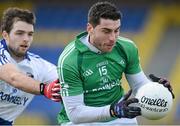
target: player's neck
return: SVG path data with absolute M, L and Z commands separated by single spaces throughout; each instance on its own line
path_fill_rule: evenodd
M 22 61 L 22 59 L 23 61 L 25 56 L 21 56 L 10 51 L 11 52 L 9 52 L 11 56 L 17 63 Z

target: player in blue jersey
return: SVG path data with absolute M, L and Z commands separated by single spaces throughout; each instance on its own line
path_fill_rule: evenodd
M 58 70 L 60 82 L 62 87 L 61 89 L 61 93 L 63 101 L 63 106 L 58 116 L 58 122 L 62 125 L 78 125 L 82 126 L 87 125 L 89 126 L 94 125 L 110 125 L 114 126 L 125 125 L 136 125 L 137 123 L 135 117 L 141 115 L 141 109 L 129 104 L 138 102 L 138 99 L 134 98 L 128 98 L 131 94 L 130 92 L 124 96 L 124 90 L 121 83 L 122 75 L 125 74 L 127 80 L 134 94 L 135 94 L 140 87 L 146 83 L 151 82 L 144 73 L 140 65 L 138 50 L 134 42 L 130 39 L 119 36 L 119 30 L 121 27 L 121 15 L 118 9 L 112 4 L 108 2 L 98 2 L 89 9 L 87 27 L 85 32 L 81 33 L 71 42 L 67 45 L 61 54 L 58 63 Z M 170 84 L 166 79 L 159 78 L 151 75 L 152 80 L 161 83 L 165 86 L 172 92 Z
M 34 29 L 35 21 L 35 15 L 31 11 L 18 8 L 9 8 L 4 11 L 1 23 L 2 40 L 0 42 L 0 125 L 12 125 L 14 120 L 18 117 L 32 100 L 35 94 L 41 94 L 45 96 L 49 99 L 59 102 L 61 99 L 59 92 L 60 90 L 60 86 L 57 79 L 58 77 L 57 73 L 56 66 L 36 55 L 32 53 L 28 52 L 29 46 L 30 47 L 33 40 Z

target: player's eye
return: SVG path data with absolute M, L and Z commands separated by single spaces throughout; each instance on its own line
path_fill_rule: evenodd
M 24 33 L 22 32 L 16 32 L 16 35 L 22 35 Z
M 111 32 L 110 30 L 103 30 L 104 33 L 107 34 Z
M 113 31 L 116 33 L 120 32 L 119 31 L 119 28 L 118 30 Z
M 33 36 L 33 33 L 30 33 L 27 35 L 32 36 Z

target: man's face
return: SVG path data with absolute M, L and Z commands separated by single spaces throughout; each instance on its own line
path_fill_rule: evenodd
M 8 47 L 11 55 L 17 57 L 17 58 L 24 57 L 25 54 L 29 48 L 33 40 L 33 38 L 34 28 L 32 24 L 29 24 L 25 22 L 21 21 L 16 21 L 18 22 L 14 22 L 13 26 L 9 34 L 8 33 L 4 31 L 3 34 L 3 38 L 6 40 L 7 44 Z
M 117 20 L 103 19 L 101 17 L 99 25 L 97 25 L 94 29 L 93 27 L 90 23 L 89 25 L 88 23 L 87 30 L 90 36 L 90 43 L 94 45 L 97 48 L 103 52 L 111 52 L 116 43 L 117 38 L 119 34 L 120 24 L 120 20 Z

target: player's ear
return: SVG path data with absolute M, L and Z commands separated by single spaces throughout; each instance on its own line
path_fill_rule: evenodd
M 9 37 L 9 34 L 5 31 L 2 32 L 2 36 L 6 41 Z
M 93 33 L 93 29 L 94 29 L 92 25 L 89 23 L 87 25 L 87 30 L 88 34 L 92 34 Z

